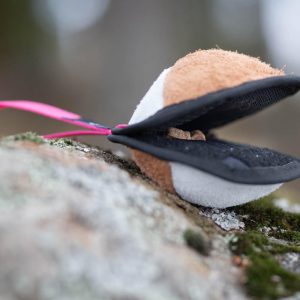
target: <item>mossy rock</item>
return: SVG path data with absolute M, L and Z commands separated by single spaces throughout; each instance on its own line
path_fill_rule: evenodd
M 234 208 L 235 212 L 243 216 L 244 221 L 246 225 L 246 231 L 243 233 L 239 233 L 233 237 L 230 243 L 230 248 L 234 254 L 243 257 L 247 257 L 250 263 L 245 270 L 246 278 L 245 285 L 248 295 L 255 299 L 276 299 L 291 296 L 300 291 L 300 275 L 285 269 L 276 258 L 277 255 L 287 253 L 300 253 L 300 249 L 299 245 L 300 239 L 300 215 L 287 212 L 273 205 L 273 197 L 270 196 L 263 199 L 241 206 Z
M 2 139 L 1 141 L 2 143 L 20 141 L 29 141 L 37 144 L 41 144 L 46 143 L 46 140 L 41 137 L 42 136 L 35 134 L 37 133 L 29 132 L 25 132 L 27 133 L 15 134 L 17 135 L 8 136 Z

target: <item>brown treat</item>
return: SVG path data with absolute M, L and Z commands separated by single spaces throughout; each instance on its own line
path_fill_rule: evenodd
M 174 187 L 173 186 L 171 174 L 171 170 L 168 162 L 158 159 L 148 154 L 133 149 L 131 150 L 133 157 L 133 159 L 138 166 L 141 170 L 145 174 L 152 179 L 160 186 L 164 189 L 170 192 L 175 193 Z
M 173 128 L 169 128 L 168 132 L 168 136 L 179 139 L 192 140 L 206 140 L 205 137 L 205 136 L 202 131 L 198 130 L 195 130 L 191 132 L 187 131 L 184 131 L 180 129 L 171 127 Z
M 168 132 L 168 136 L 179 139 L 191 140 L 191 133 L 189 131 L 185 131 L 175 128 L 171 127 L 173 128 L 169 128 Z
M 201 130 L 195 130 L 191 132 L 191 139 L 194 140 L 201 140 L 205 141 L 206 139 L 206 138 L 204 134 Z
M 227 88 L 233 87 L 252 80 L 256 80 L 274 76 L 285 75 L 282 70 L 275 69 L 267 64 L 262 62 L 258 59 L 234 52 L 217 49 L 199 50 L 184 57 L 178 60 L 170 70 L 166 76 L 164 87 L 164 94 L 165 106 L 176 103 L 195 98 L 206 94 L 212 92 Z

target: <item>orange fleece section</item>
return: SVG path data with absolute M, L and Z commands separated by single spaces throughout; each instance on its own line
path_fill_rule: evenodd
M 163 93 L 165 106 L 202 96 L 208 93 L 236 86 L 249 81 L 261 79 L 273 76 L 285 75 L 282 70 L 274 69 L 269 65 L 260 61 L 259 59 L 235 52 L 220 50 L 222 49 L 212 49 L 210 50 L 199 50 L 184 57 L 178 60 L 170 70 L 167 75 L 165 80 Z
M 164 189 L 170 192 L 175 193 L 174 187 L 173 186 L 171 174 L 171 170 L 168 162 L 158 159 L 148 154 L 144 153 L 140 151 L 131 149 L 132 155 L 133 155 L 133 159 L 142 171 L 144 173 L 153 180 L 160 186 Z

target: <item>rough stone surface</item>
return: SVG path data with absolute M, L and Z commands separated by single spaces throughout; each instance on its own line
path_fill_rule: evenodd
M 290 297 L 283 298 L 280 300 L 300 300 L 300 293 L 296 293 L 296 294 Z
M 289 271 L 300 274 L 300 254 L 298 253 L 289 252 L 281 255 L 278 255 L 277 258 L 284 268 L 288 270 Z
M 204 216 L 200 216 L 198 209 L 174 196 L 162 192 L 140 174 L 131 162 L 124 161 L 105 151 L 77 143 L 60 140 L 53 143 L 35 143 L 11 139 L 2 141 L 0 145 L 0 238 L 1 242 L 0 255 L 0 300 L 38 300 L 133 299 L 137 300 L 182 299 L 246 299 L 245 293 L 242 289 L 242 271 L 233 265 L 226 238 L 214 225 L 209 223 Z M 186 229 L 191 229 L 203 235 L 205 241 L 209 239 L 211 249 L 208 256 L 201 255 L 186 245 L 183 236 Z M 231 223 L 225 229 L 240 228 L 242 223 L 234 220 L 235 216 L 227 215 L 225 221 Z

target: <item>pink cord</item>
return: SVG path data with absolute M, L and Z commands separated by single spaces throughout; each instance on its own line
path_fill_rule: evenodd
M 46 139 L 55 139 L 59 138 L 76 136 L 91 135 L 101 135 L 106 136 L 111 134 L 111 130 L 109 129 L 101 131 L 93 131 L 83 130 L 73 131 L 61 132 L 50 134 L 44 135 L 42 136 Z
M 115 127 L 118 128 L 125 128 L 129 125 L 127 124 L 119 124 Z
M 41 115 L 67 123 L 69 123 L 81 127 L 86 128 L 91 130 L 82 130 L 62 132 L 44 135 L 43 137 L 48 139 L 77 136 L 88 135 L 102 135 L 106 136 L 111 134 L 111 128 L 92 122 L 88 121 L 84 119 L 79 115 L 64 110 L 47 104 L 37 102 L 24 100 L 15 100 L 13 101 L 0 101 L 0 109 L 8 108 L 12 108 L 20 110 L 32 112 Z M 124 128 L 129 125 L 124 124 L 120 124 L 115 127 L 118 128 Z

